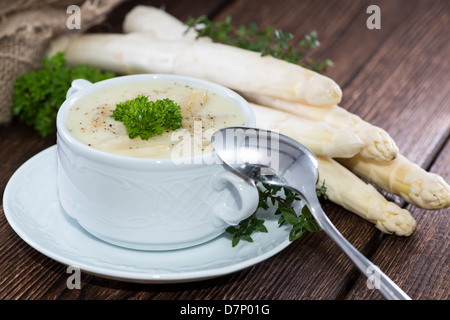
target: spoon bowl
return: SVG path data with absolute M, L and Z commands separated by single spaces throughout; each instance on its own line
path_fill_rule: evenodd
M 391 300 L 411 300 L 408 296 L 390 279 L 348 242 L 329 220 L 321 206 L 316 193 L 316 183 L 318 176 L 318 161 L 314 154 L 301 144 L 290 138 L 272 131 L 243 127 L 229 127 L 216 132 L 212 137 L 212 144 L 218 156 L 224 163 L 227 169 L 232 171 L 244 178 L 258 182 L 285 187 L 297 192 L 305 202 L 315 220 L 330 238 L 342 249 L 358 268 L 368 279 L 371 287 L 377 288 L 385 298 Z

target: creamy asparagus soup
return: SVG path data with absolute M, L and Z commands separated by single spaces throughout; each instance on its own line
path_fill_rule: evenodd
M 198 155 L 212 150 L 210 139 L 213 133 L 217 130 L 225 127 L 246 125 L 245 115 L 238 106 L 227 98 L 213 92 L 181 83 L 161 81 L 148 83 L 133 83 L 110 88 L 85 97 L 72 106 L 68 112 L 66 126 L 73 136 L 84 144 L 106 152 L 134 157 L 153 158 L 168 158 Z M 126 127 L 122 122 L 114 120 L 111 116 L 118 103 L 134 99 L 141 95 L 148 96 L 148 100 L 154 101 L 168 98 L 180 105 L 183 118 L 181 128 L 177 130 L 165 130 L 162 134 L 153 136 L 146 140 L 137 137 L 133 139 L 129 138 Z

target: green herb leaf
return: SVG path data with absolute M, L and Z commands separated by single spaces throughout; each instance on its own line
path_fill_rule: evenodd
M 321 197 L 326 200 L 328 200 L 326 193 L 327 189 L 325 183 L 325 181 L 323 181 L 322 185 L 319 187 L 318 188 L 316 187 L 316 191 L 317 195 L 319 198 Z M 316 186 L 319 182 L 319 176 L 318 174 L 316 182 Z
M 305 232 L 307 230 L 300 225 L 294 225 L 292 229 L 289 234 L 289 240 L 292 241 L 298 240 Z
M 114 73 L 102 72 L 95 68 L 84 65 L 79 65 L 72 67 L 65 65 L 65 53 L 57 53 L 53 57 L 44 59 L 41 67 L 37 70 L 33 70 L 17 77 L 14 84 L 14 99 L 12 107 L 12 112 L 21 121 L 34 128 L 43 137 L 44 137 L 54 132 L 54 125 L 57 113 L 60 107 L 65 100 L 67 91 L 70 87 L 72 81 L 79 78 L 85 79 L 91 82 L 95 82 L 114 77 Z
M 306 232 L 316 232 L 322 230 L 316 221 L 314 220 L 310 211 L 306 205 L 302 207 L 299 215 L 294 208 L 298 206 L 297 204 L 301 199 L 296 192 L 290 189 L 278 186 L 274 186 L 267 184 L 258 184 L 257 187 L 259 195 L 259 203 L 258 207 L 250 217 L 241 221 L 238 226 L 230 226 L 225 231 L 233 235 L 232 242 L 233 247 L 237 245 L 241 239 L 252 242 L 251 234 L 255 231 L 263 232 L 267 233 L 268 231 L 264 224 L 264 220 L 256 218 L 259 210 L 266 210 L 270 208 L 269 203 L 276 208 L 273 214 L 279 215 L 278 226 L 287 223 L 292 226 L 289 235 L 289 240 L 294 241 L 301 237 Z M 321 186 L 326 189 L 324 184 Z
M 161 134 L 166 130 L 175 130 L 181 128 L 182 122 L 181 107 L 172 100 L 168 99 L 149 101 L 147 96 L 141 95 L 134 99 L 123 102 L 116 105 L 116 109 L 113 110 L 112 117 L 117 121 L 123 122 L 131 139 L 133 139 L 140 136 L 142 140 L 147 140 L 152 136 Z
M 239 243 L 241 238 L 239 237 L 241 236 L 235 235 L 232 240 L 232 247 L 234 247 Z
M 286 222 L 294 226 L 298 225 L 299 223 L 299 219 L 296 214 L 294 210 L 285 209 L 284 208 L 281 212 L 285 222 Z
M 293 44 L 293 35 L 274 28 L 274 26 L 269 26 L 264 29 L 258 29 L 256 24 L 252 23 L 246 26 L 242 25 L 236 27 L 231 24 L 232 20 L 231 16 L 227 16 L 223 22 L 214 22 L 210 20 L 204 15 L 197 18 L 189 18 L 186 24 L 188 28 L 186 32 L 192 29 L 196 30 L 198 34 L 196 38 L 205 37 L 209 37 L 214 41 L 261 53 L 262 56 L 270 55 L 277 58 L 293 63 L 298 64 L 320 73 L 324 73 L 328 67 L 334 64 L 328 59 L 319 62 L 316 58 L 310 56 L 310 51 L 320 46 L 320 43 L 317 38 L 317 33 L 314 31 L 309 34 L 304 36 L 297 44 Z
M 232 246 L 235 247 L 239 243 L 241 239 L 243 239 L 249 242 L 254 242 L 250 235 L 255 231 L 266 233 L 268 232 L 267 228 L 264 225 L 265 220 L 256 218 L 256 212 L 249 217 L 243 220 L 236 226 L 231 226 L 226 229 L 226 233 L 227 232 L 233 235 Z

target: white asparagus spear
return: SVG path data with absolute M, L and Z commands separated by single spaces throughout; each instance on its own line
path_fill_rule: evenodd
M 358 155 L 352 158 L 342 159 L 338 159 L 339 162 L 359 176 L 383 190 L 398 195 L 406 201 L 418 207 L 430 210 L 436 210 L 450 207 L 450 186 L 442 177 L 434 173 L 428 172 L 399 153 L 396 159 L 389 162 L 379 162 L 366 159 Z
M 296 140 L 305 146 L 315 154 L 330 157 L 351 157 L 359 153 L 365 144 L 355 135 L 349 131 L 332 128 L 324 122 L 318 122 L 309 120 L 278 110 L 251 103 L 250 104 L 255 113 L 256 119 L 256 127 L 267 130 L 272 130 L 288 136 Z
M 401 236 L 409 236 L 415 229 L 416 223 L 410 212 L 387 200 L 371 185 L 366 183 L 350 171 L 331 158 L 322 157 L 318 156 L 319 166 L 319 177 L 318 186 L 321 186 L 323 182 L 327 188 L 326 193 L 329 200 L 341 206 L 374 224 L 381 231 L 387 233 L 392 233 Z
M 399 150 L 395 142 L 389 134 L 384 130 L 362 119 L 358 116 L 337 105 L 327 108 L 320 108 L 305 104 L 292 102 L 263 95 L 240 92 L 243 97 L 252 102 L 294 114 L 304 118 L 316 121 L 321 121 L 326 123 L 333 127 L 352 132 L 358 136 L 365 144 L 365 146 L 360 153 L 362 157 L 379 161 L 389 161 L 393 159 L 397 156 Z
M 192 29 L 185 33 L 188 28 L 185 24 L 162 9 L 150 6 L 138 5 L 131 10 L 125 16 L 122 28 L 124 33 L 143 32 L 151 34 L 154 38 L 179 39 L 184 39 L 195 40 L 197 36 L 197 32 Z M 197 40 L 204 41 L 212 41 L 208 38 L 202 37 Z
M 123 31 L 126 33 L 134 33 L 143 32 L 152 34 L 155 38 L 166 39 L 192 40 L 195 41 L 204 41 L 211 42 L 211 39 L 207 37 L 203 37 L 197 38 L 197 32 L 192 29 L 188 31 L 188 27 L 180 20 L 161 9 L 150 6 L 138 5 L 131 10 L 125 17 L 123 25 Z
M 222 44 L 204 41 L 174 40 L 154 38 L 151 34 L 143 33 L 131 33 L 127 34 L 86 34 L 71 38 L 58 39 L 50 46 L 49 55 L 55 54 L 57 50 L 64 50 L 66 54 L 66 60 L 68 64 L 85 64 L 106 70 L 124 74 L 137 73 L 173 73 L 206 79 L 236 90 L 242 90 L 254 93 L 262 93 L 289 100 L 298 101 L 319 106 L 332 106 L 340 101 L 342 94 L 340 87 L 332 80 L 315 72 L 270 56 L 261 56 L 259 53 Z M 63 47 L 59 46 L 60 42 L 65 42 Z

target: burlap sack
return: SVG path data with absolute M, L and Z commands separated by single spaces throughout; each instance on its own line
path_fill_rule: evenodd
M 17 76 L 40 66 L 49 43 L 51 39 L 66 32 L 83 32 L 93 26 L 102 22 L 113 8 L 125 0 L 13 0 L 0 0 L 0 125 L 8 122 L 12 119 L 13 86 Z M 69 30 L 67 26 L 67 21 L 72 12 L 66 13 L 69 5 L 76 5 L 80 7 L 81 28 Z

